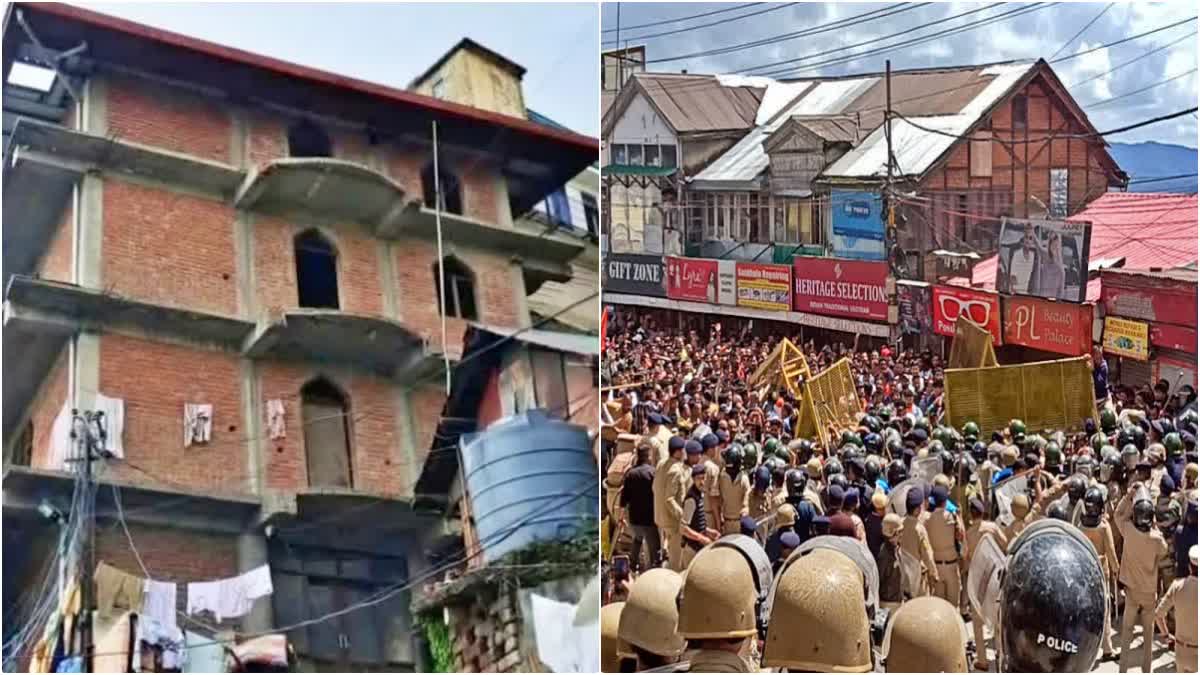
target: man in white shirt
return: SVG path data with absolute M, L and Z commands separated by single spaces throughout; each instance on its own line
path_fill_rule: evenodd
M 1027 223 L 1025 229 L 1021 248 L 1012 252 L 1009 263 L 1010 291 L 1015 292 L 1028 293 L 1031 288 L 1036 288 L 1036 278 L 1040 254 L 1033 226 Z

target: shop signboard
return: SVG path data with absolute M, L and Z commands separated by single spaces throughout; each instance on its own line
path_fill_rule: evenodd
M 1000 293 L 1026 295 L 1081 303 L 1085 301 L 1090 240 L 1090 223 L 1061 220 L 1041 220 L 1002 218 L 998 233 L 999 251 L 997 289 Z
M 881 196 L 875 192 L 834 190 L 831 194 L 832 245 L 834 257 L 864 260 L 885 260 L 885 240 Z
M 740 264 L 733 260 L 718 260 L 718 304 L 731 306 L 739 304 L 737 293 L 737 266 Z
M 1101 274 L 1101 300 L 1105 308 L 1105 314 L 1131 318 L 1156 323 L 1164 323 L 1193 328 L 1197 327 L 1197 293 L 1195 280 L 1172 279 L 1129 272 L 1104 270 Z
M 1158 347 L 1186 352 L 1193 354 L 1197 354 L 1197 334 L 1196 330 L 1170 324 L 1156 323 L 1150 325 L 1149 337 L 1151 345 Z
M 1050 301 L 1031 297 L 1005 296 L 1002 302 L 1004 343 L 1020 345 L 1068 356 L 1078 356 L 1088 354 L 1091 346 L 1091 331 L 1094 306 L 1090 304 L 1079 304 Z
M 793 267 L 793 307 L 798 312 L 876 321 L 886 321 L 888 317 L 887 282 L 888 264 L 881 262 L 856 261 L 832 258 L 806 258 L 796 257 Z
M 995 293 L 955 286 L 938 285 L 933 287 L 932 296 L 934 334 L 951 337 L 955 336 L 955 324 L 960 316 L 991 334 L 994 346 L 1000 346 L 1002 339 L 1000 320 L 1000 311 L 999 296 Z
M 672 299 L 717 304 L 719 299 L 718 292 L 718 261 L 709 259 L 674 257 L 666 257 L 667 296 Z
M 606 292 L 655 297 L 666 297 L 664 265 L 662 256 L 651 255 L 616 253 L 608 253 L 604 263 L 603 290 Z
M 774 311 L 789 311 L 791 307 L 791 268 L 785 265 L 738 262 L 736 268 L 737 284 L 737 305 L 741 306 Z
M 1105 318 L 1105 322 L 1103 338 L 1103 350 L 1108 353 L 1143 361 L 1149 360 L 1149 325 L 1144 322 L 1109 316 Z

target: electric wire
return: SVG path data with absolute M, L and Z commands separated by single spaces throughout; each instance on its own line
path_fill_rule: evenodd
M 731 22 L 785 9 L 801 3 L 795 2 L 788 3 L 764 3 L 770 6 L 757 11 L 708 23 L 656 33 L 636 36 L 622 37 L 620 41 L 626 44 L 630 42 L 639 42 L 716 26 L 726 25 Z M 620 45 L 615 38 L 604 43 L 610 45 Z
M 727 8 L 669 19 L 635 25 L 602 29 L 601 33 L 610 33 L 622 30 L 634 30 L 642 28 L 652 27 L 691 20 L 739 10 L 763 4 L 762 2 L 752 2 L 728 8 Z
M 1110 2 L 1084 26 L 1058 49 L 1051 55 L 1050 59 L 1054 59 L 1072 44 L 1081 36 L 1107 12 L 1116 2 Z

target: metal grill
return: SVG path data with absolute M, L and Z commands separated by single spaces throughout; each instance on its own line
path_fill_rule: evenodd
M 993 347 L 992 335 L 986 330 L 974 324 L 960 316 L 957 320 L 955 326 L 955 335 L 952 342 L 948 365 L 949 368 L 967 368 L 994 367 L 998 365 Z
M 1091 369 L 1087 356 L 1052 361 L 987 368 L 950 369 L 945 372 L 945 394 L 947 418 L 953 426 L 960 427 L 968 421 L 975 421 L 986 432 L 1004 427 L 1013 418 L 1023 419 L 1030 431 L 1049 429 L 1080 430 L 1086 418 L 1097 418 L 1093 395 Z

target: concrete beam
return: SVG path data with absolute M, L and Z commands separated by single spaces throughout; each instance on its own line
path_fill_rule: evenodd
M 262 495 L 264 469 L 262 427 L 263 414 L 256 365 L 253 360 L 244 358 L 239 360 L 239 369 L 242 403 L 242 428 L 246 430 L 247 438 L 247 489 L 254 494 Z
M 400 321 L 400 316 L 398 294 L 399 283 L 394 268 L 391 246 L 386 240 L 377 239 L 375 243 L 376 253 L 383 299 L 383 309 L 386 317 L 395 321 Z
M 76 250 L 76 282 L 85 288 L 100 289 L 103 283 L 103 265 L 102 250 L 104 215 L 103 210 L 103 180 L 99 175 L 93 173 L 84 175 L 79 185 L 78 212 L 75 217 L 77 225 Z
M 253 232 L 254 216 L 246 211 L 238 210 L 233 221 L 235 249 L 235 272 L 237 276 L 237 310 L 240 318 L 250 319 L 258 315 L 256 292 L 256 271 L 254 265 L 254 241 Z

